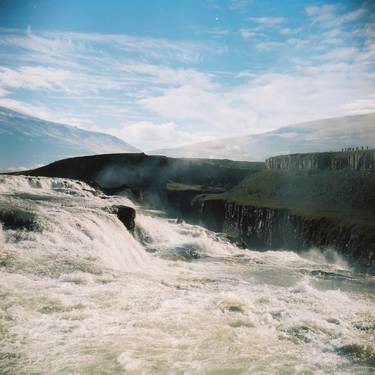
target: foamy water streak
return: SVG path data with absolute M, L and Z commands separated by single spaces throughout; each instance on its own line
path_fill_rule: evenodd
M 126 197 L 101 198 L 88 186 L 79 182 L 61 179 L 10 177 L 0 176 L 0 205 L 5 202 L 35 212 L 41 227 L 38 231 L 0 230 L 0 373 L 5 374 L 153 374 L 157 373 L 190 374 L 309 374 L 371 374 L 375 368 L 374 340 L 375 326 L 374 278 L 362 275 L 355 275 L 342 264 L 328 264 L 313 251 L 303 257 L 289 251 L 258 252 L 240 249 L 203 228 L 160 217 L 150 212 L 138 210 L 136 239 L 106 208 L 114 204 L 133 205 Z

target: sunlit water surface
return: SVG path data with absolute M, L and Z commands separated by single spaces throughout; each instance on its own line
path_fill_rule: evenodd
M 34 210 L 38 214 L 42 231 L 0 230 L 0 374 L 282 374 L 372 374 L 375 369 L 375 320 L 374 277 L 353 274 L 338 256 L 335 264 L 329 264 L 319 252 L 313 250 L 301 256 L 291 251 L 257 252 L 238 248 L 219 236 L 200 227 L 181 223 L 138 209 L 136 239 L 131 235 L 117 218 L 105 208 L 115 204 L 133 205 L 126 197 L 101 198 L 87 185 L 70 180 L 0 176 L 0 203 L 4 201 Z

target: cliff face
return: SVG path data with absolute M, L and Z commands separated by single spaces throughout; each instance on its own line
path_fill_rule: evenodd
M 343 225 L 323 217 L 317 218 L 309 218 L 293 213 L 287 209 L 276 209 L 250 206 L 216 200 L 202 202 L 200 209 L 202 222 L 208 220 L 207 226 L 212 229 L 226 233 L 233 238 L 240 240 L 252 249 L 288 249 L 296 251 L 303 251 L 315 247 L 323 249 L 332 248 L 342 255 L 357 269 L 368 273 L 375 274 L 375 233 L 373 228 L 353 225 Z M 222 217 L 220 222 L 217 218 Z
M 286 249 L 301 251 L 312 247 L 333 248 L 347 257 L 350 262 L 358 268 L 375 274 L 375 150 L 338 153 L 302 154 L 275 157 L 267 160 L 267 171 L 262 163 L 235 162 L 226 160 L 205 160 L 173 159 L 160 156 L 148 156 L 144 154 L 116 154 L 66 159 L 32 171 L 23 172 L 21 174 L 71 178 L 94 181 L 110 195 L 127 189 L 151 206 L 166 210 L 170 213 L 218 232 L 225 232 L 232 238 L 240 241 L 253 249 Z M 346 215 L 345 225 L 341 218 Z
M 332 169 L 334 170 L 348 168 L 356 170 L 375 170 L 375 149 L 370 150 L 359 150 L 355 151 L 333 152 L 317 153 L 299 154 L 285 155 L 273 157 L 266 160 L 266 165 L 267 169 L 276 170 L 315 170 Z

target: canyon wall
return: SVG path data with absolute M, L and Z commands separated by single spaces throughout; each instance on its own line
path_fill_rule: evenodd
M 225 233 L 234 239 L 242 242 L 251 249 L 285 249 L 301 252 L 314 247 L 322 249 L 333 249 L 346 258 L 355 269 L 375 275 L 375 232 L 373 227 L 362 225 L 346 225 L 335 220 L 323 217 L 307 217 L 294 213 L 288 209 L 280 209 L 242 205 L 221 200 L 207 200 L 200 202 L 201 223 L 213 230 Z
M 348 168 L 356 170 L 375 170 L 375 149 L 369 150 L 361 150 L 337 152 L 311 153 L 284 155 L 272 157 L 266 160 L 266 168 L 272 170 L 312 170 L 335 169 L 341 169 Z

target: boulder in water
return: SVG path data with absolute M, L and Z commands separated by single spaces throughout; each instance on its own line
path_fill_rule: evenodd
M 118 218 L 124 225 L 129 231 L 133 233 L 135 228 L 135 220 L 136 212 L 134 208 L 126 206 L 120 205 L 115 205 L 110 208 L 110 211 L 115 214 L 116 214 Z
M 185 261 L 190 261 L 201 258 L 200 250 L 199 247 L 193 244 L 184 244 L 186 245 L 177 246 L 175 249 L 175 255 L 176 259 L 187 260 Z
M 26 208 L 18 207 L 10 203 L 6 202 L 0 202 L 0 222 L 4 229 L 21 230 L 27 230 L 32 231 L 40 229 L 36 213 L 31 210 Z

